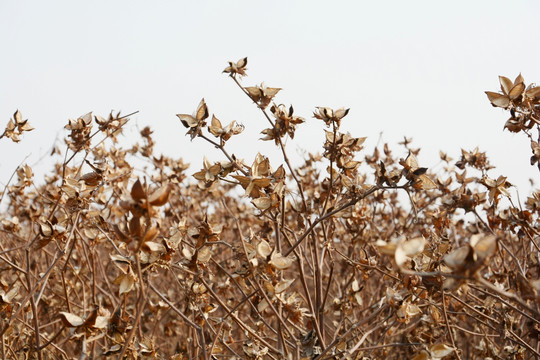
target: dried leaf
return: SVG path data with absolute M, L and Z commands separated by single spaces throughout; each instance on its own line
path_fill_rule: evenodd
M 402 318 L 403 319 L 408 319 L 414 316 L 422 313 L 421 309 L 416 305 L 406 301 L 400 307 L 397 312 L 398 317 Z
M 184 235 L 182 231 L 176 231 L 174 234 L 167 239 L 165 239 L 166 244 L 169 250 L 176 250 L 181 242 Z
M 522 95 L 525 89 L 525 85 L 522 83 L 518 83 L 520 84 L 517 84 L 512 88 L 508 94 L 508 97 L 511 99 L 509 100 L 514 100 Z
M 134 287 L 136 281 L 136 277 L 135 276 L 131 270 L 131 268 L 130 267 L 128 273 L 119 275 L 114 281 L 114 285 L 115 284 L 119 285 L 119 295 L 130 292 Z
M 393 256 L 394 256 L 398 244 L 397 240 L 391 242 L 387 242 L 383 240 L 380 239 L 375 242 L 375 246 L 377 246 L 379 250 L 382 254 Z
M 251 202 L 260 210 L 264 210 L 262 211 L 269 209 L 272 205 L 272 200 L 268 197 L 260 197 L 256 199 L 251 200 L 253 201 Z
M 514 85 L 514 83 L 508 78 L 503 76 L 499 76 L 500 86 L 501 84 L 501 90 L 502 90 L 504 94 L 508 95 Z
M 495 235 L 490 235 L 486 236 L 482 234 L 477 234 L 471 237 L 470 244 L 473 248 L 476 256 L 479 261 L 483 261 L 491 256 L 496 252 L 497 248 L 497 239 Z
M 209 129 L 209 132 L 216 137 L 220 137 L 223 132 L 223 127 L 218 118 L 213 115 L 212 119 L 211 124 L 208 129 Z
M 538 100 L 540 97 L 540 86 L 536 86 L 531 88 L 526 91 L 526 95 L 529 99 L 534 100 Z
M 197 261 L 204 264 L 208 262 L 211 259 L 212 255 L 213 255 L 211 246 L 205 246 L 201 248 L 200 248 L 198 252 L 197 253 Z
M 94 171 L 93 172 L 87 173 L 83 175 L 80 179 L 88 186 L 98 186 L 102 179 L 102 175 Z
M 290 279 L 288 280 L 283 280 L 279 282 L 274 286 L 274 290 L 276 294 L 278 294 L 284 291 L 288 288 L 289 288 L 291 284 L 296 280 L 294 279 Z
M 487 95 L 489 100 L 494 107 L 499 107 L 504 108 L 506 109 L 510 104 L 510 100 L 508 96 L 493 92 L 487 91 L 485 91 L 486 95 Z
M 106 329 L 109 323 L 109 316 L 97 316 L 97 317 L 92 327 L 96 329 Z
M 144 189 L 142 184 L 138 178 L 137 180 L 133 185 L 131 191 L 131 197 L 136 201 L 140 200 L 145 199 L 146 195 L 146 193 Z
M 198 125 L 198 121 L 192 115 L 186 114 L 177 114 L 177 116 L 180 120 L 183 125 L 187 128 L 190 128 L 195 127 Z
M 182 250 L 182 254 L 187 260 L 191 260 L 193 256 L 193 253 L 189 247 L 185 246 L 184 246 Z
M 141 248 L 144 250 L 151 252 L 161 253 L 161 254 L 166 252 L 165 246 L 163 244 L 151 241 L 148 241 L 143 244 Z
M 144 233 L 143 243 L 149 242 L 155 239 L 159 233 L 159 229 L 158 226 L 154 225 L 153 226 L 146 230 L 145 235 Z
M 207 118 L 208 118 L 209 114 L 207 106 L 203 98 L 200 102 L 196 111 L 195 117 L 198 122 L 199 120 L 199 122 Z
M 450 268 L 454 269 L 458 269 L 464 267 L 468 258 L 469 258 L 472 251 L 472 248 L 468 245 L 462 246 L 448 254 L 444 257 L 444 261 Z
M 0 306 L 2 304 L 1 303 L 8 304 L 12 303 L 12 301 L 18 294 L 18 293 L 20 286 L 19 284 L 15 284 L 7 293 L 2 289 L 0 289 Z
M 453 353 L 455 350 L 454 348 L 448 345 L 444 344 L 439 344 L 431 346 L 429 350 L 433 358 L 438 359 L 440 359 Z
M 44 223 L 41 223 L 40 226 L 40 234 L 45 237 L 49 237 L 53 235 L 53 227 L 49 220 Z
M 103 356 L 108 356 L 119 353 L 121 350 L 123 345 L 117 344 L 110 347 L 110 348 L 105 351 L 104 350 Z
M 264 240 L 262 240 L 258 243 L 257 247 L 257 251 L 258 255 L 265 259 L 266 258 L 272 253 L 272 249 L 268 242 Z
M 355 278 L 351 285 L 351 287 L 354 292 L 358 292 L 360 290 L 360 286 L 358 280 L 356 279 Z
M 84 320 L 80 317 L 76 315 L 72 314 L 68 312 L 59 312 L 60 317 L 62 321 L 66 327 L 78 327 L 84 324 Z
M 149 203 L 153 206 L 161 206 L 165 205 L 168 201 L 170 193 L 170 188 L 168 185 L 164 185 L 150 195 L 148 199 Z
M 22 115 L 20 111 L 17 109 L 13 116 L 14 119 L 16 123 L 19 123 L 23 121 L 22 119 Z
M 271 259 L 268 263 L 277 269 L 282 270 L 289 268 L 292 264 L 294 260 L 292 258 L 286 257 L 275 251 L 272 254 Z
M 396 264 L 400 267 L 409 259 L 418 254 L 423 252 L 426 241 L 423 237 L 419 237 L 400 242 L 397 246 L 394 254 L 395 258 Z

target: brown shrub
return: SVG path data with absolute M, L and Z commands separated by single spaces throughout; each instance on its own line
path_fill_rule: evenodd
M 177 115 L 193 140 L 206 141 L 224 154 L 220 162 L 204 158 L 201 170 L 191 173 L 181 160 L 154 155 L 151 128 L 141 130 L 142 144 L 128 149 L 120 147 L 118 137 L 130 117 L 112 113 L 107 119 L 89 114 L 68 122 L 64 160 L 36 186 L 31 168 L 23 165 L 15 171 L 16 179 L 4 189 L 0 239 L 1 358 L 64 359 L 78 357 L 201 359 L 219 358 L 274 359 L 468 359 L 472 358 L 525 359 L 539 356 L 539 231 L 540 193 L 535 193 L 522 205 L 511 198 L 510 185 L 503 175 L 494 180 L 487 175 L 492 165 L 480 150 L 464 151 L 456 164 L 441 152 L 445 168 L 438 175 L 419 165 L 408 141 L 402 142 L 404 158 L 395 155 L 386 144 L 360 157 L 365 138 L 339 132 L 349 109 L 316 108 L 314 115 L 328 126 L 321 155 L 311 154 L 296 168 L 291 165 L 284 139 L 293 137 L 305 119 L 294 114 L 293 107 L 273 102 L 280 88 L 241 85 L 240 78 L 246 75 L 247 57 L 227 67 L 224 71 L 257 106 L 268 123 L 262 141 L 273 141 L 284 156 L 278 163 L 259 153 L 247 165 L 225 147 L 244 126 L 220 122 L 202 99 L 194 114 Z M 532 136 L 539 123 L 540 87 L 528 86 L 520 75 L 514 82 L 501 76 L 501 93 L 486 92 L 492 104 L 511 112 L 505 128 L 528 135 L 533 153 L 531 164 L 539 164 L 540 146 Z M 33 130 L 17 111 L 2 135 L 18 142 L 23 132 Z M 136 172 L 135 165 L 142 158 L 147 165 L 143 173 Z

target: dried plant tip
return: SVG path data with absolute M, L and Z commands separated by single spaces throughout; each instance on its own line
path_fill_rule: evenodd
M 10 119 L 5 129 L 3 134 L 1 134 L 0 139 L 4 136 L 8 137 L 14 142 L 20 142 L 20 136 L 26 131 L 31 131 L 34 129 L 28 122 L 28 120 L 23 120 L 20 111 L 16 110 L 14 114 L 12 119 Z
M 273 105 L 270 110 L 275 118 L 275 123 L 273 128 L 269 128 L 262 131 L 261 133 L 265 135 L 265 137 L 261 138 L 263 141 L 274 140 L 277 146 L 279 143 L 280 139 L 286 135 L 289 135 L 291 139 L 294 138 L 295 131 L 296 129 L 296 125 L 303 123 L 305 120 L 301 117 L 297 116 L 293 116 L 294 110 L 292 105 L 287 109 L 285 105 L 281 104 L 279 105 Z
M 193 177 L 200 181 L 207 183 L 205 184 L 210 184 L 218 179 L 218 177 L 222 171 L 222 167 L 220 163 L 216 163 L 212 164 L 205 156 L 203 160 L 203 169 L 198 172 L 193 174 Z
M 246 74 L 248 59 L 249 58 L 245 57 L 235 62 L 229 61 L 229 66 L 223 70 L 224 73 L 228 73 L 233 77 L 237 74 L 241 76 L 245 76 Z
M 220 121 L 213 115 L 211 124 L 208 128 L 209 132 L 216 137 L 218 137 L 225 141 L 229 140 L 231 136 L 240 134 L 244 130 L 244 126 L 236 124 L 236 121 L 232 121 L 230 124 L 225 127 L 223 127 Z
M 276 88 L 268 87 L 263 83 L 261 85 L 253 87 L 244 87 L 245 90 L 254 102 L 258 104 L 260 108 L 265 109 L 270 103 L 275 96 L 282 88 Z
M 523 95 L 530 95 L 525 93 L 526 87 L 524 83 L 524 79 L 520 73 L 513 82 L 508 78 L 504 76 L 499 76 L 499 80 L 501 88 L 502 94 L 494 92 L 486 91 L 485 92 L 489 100 L 494 107 L 498 107 L 506 109 L 514 108 L 522 102 Z
M 317 107 L 314 113 L 314 117 L 317 119 L 323 120 L 328 127 L 333 123 L 339 128 L 341 120 L 348 114 L 350 109 L 341 108 L 336 110 L 326 107 Z
M 492 204 L 496 205 L 498 204 L 500 195 L 510 198 L 510 194 L 507 189 L 513 185 L 506 180 L 507 178 L 501 175 L 496 180 L 486 177 L 482 179 L 481 183 L 488 188 L 489 192 L 489 199 Z
M 177 115 L 181 122 L 185 127 L 189 129 L 187 133 L 191 136 L 191 139 L 201 134 L 201 130 L 206 124 L 205 119 L 207 119 L 209 115 L 208 109 L 203 97 L 203 99 L 200 102 L 194 114 L 190 115 L 186 114 L 177 114 Z
M 90 139 L 92 127 L 92 111 L 74 120 L 75 119 L 68 119 L 68 124 L 64 127 L 68 130 L 70 130 L 69 138 L 71 138 L 67 142 L 71 149 L 75 151 L 79 151 L 82 149 L 88 148 L 90 145 Z
M 423 168 L 419 167 L 417 160 L 413 153 L 410 152 L 405 160 L 400 160 L 400 163 L 403 167 L 403 174 L 410 182 L 413 188 L 427 190 L 436 189 L 437 187 L 436 183 L 428 176 L 426 174 L 428 168 Z

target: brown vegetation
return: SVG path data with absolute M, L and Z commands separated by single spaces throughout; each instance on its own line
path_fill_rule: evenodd
M 341 122 L 347 120 L 348 109 L 315 108 L 314 116 L 328 127 L 321 154 L 309 154 L 301 166 L 292 167 L 283 139 L 292 138 L 306 120 L 294 113 L 293 107 L 274 103 L 280 88 L 242 85 L 248 58 L 229 63 L 224 72 L 257 106 L 268 125 L 262 132 L 264 141 L 273 141 L 283 154 L 279 162 L 259 153 L 246 164 L 226 148 L 244 128 L 235 122 L 226 125 L 210 112 L 203 99 L 194 113 L 177 115 L 193 141 L 206 141 L 224 154 L 220 162 L 204 158 L 201 170 L 189 172 L 182 160 L 154 154 L 151 128 L 142 129 L 140 145 L 123 149 L 118 138 L 130 117 L 112 114 L 107 118 L 88 114 L 68 122 L 64 158 L 44 179 L 34 183 L 33 172 L 27 164 L 18 168 L 2 195 L 0 246 L 0 325 L 2 358 L 70 359 L 74 358 L 267 359 L 530 359 L 540 355 L 540 288 L 539 239 L 540 191 L 519 204 L 511 195 L 511 186 L 504 176 L 489 178 L 491 164 L 480 150 L 464 151 L 457 163 L 441 152 L 444 169 L 435 175 L 417 163 L 417 152 L 406 138 L 398 155 L 386 145 L 360 155 L 365 138 L 340 132 Z M 502 93 L 486 92 L 492 104 L 510 111 L 506 129 L 528 135 L 532 145 L 531 164 L 539 164 L 538 126 L 540 118 L 540 87 L 528 86 L 519 75 L 515 82 L 500 76 Z M 17 141 L 31 128 L 17 110 L 2 136 Z M 141 175 L 133 169 L 141 157 L 149 165 Z

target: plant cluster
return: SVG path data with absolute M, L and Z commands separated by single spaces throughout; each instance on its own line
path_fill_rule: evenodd
M 2 192 L 3 207 L 0 216 L 0 353 L 3 358 L 69 359 L 73 358 L 264 359 L 530 359 L 540 356 L 540 226 L 540 192 L 535 192 L 522 204 L 511 197 L 511 185 L 504 176 L 490 177 L 493 169 L 485 153 L 477 149 L 463 152 L 457 163 L 441 151 L 442 169 L 435 174 L 417 163 L 418 150 L 405 138 L 398 153 L 386 144 L 362 153 L 365 139 L 341 131 L 341 122 L 347 120 L 349 109 L 316 108 L 311 120 L 295 115 L 293 106 L 275 102 L 280 87 L 242 85 L 247 68 L 247 57 L 224 69 L 236 86 L 256 105 L 267 125 L 261 141 L 273 141 L 283 156 L 276 160 L 259 153 L 244 161 L 226 147 L 245 128 L 234 120 L 226 124 L 211 114 L 203 98 L 193 114 L 177 114 L 192 141 L 205 141 L 222 153 L 221 159 L 204 159 L 200 170 L 192 172 L 182 160 L 155 154 L 151 128 L 141 129 L 139 144 L 122 148 L 119 139 L 130 115 L 112 114 L 105 118 L 90 113 L 68 122 L 63 159 L 38 183 L 29 165 L 20 166 Z M 531 140 L 534 165 L 540 160 L 540 145 L 531 132 L 539 129 L 540 87 L 528 86 L 520 75 L 514 82 L 500 76 L 502 93 L 486 92 L 492 104 L 510 111 L 506 129 L 524 132 Z M 308 154 L 300 166 L 292 166 L 286 143 L 306 121 L 322 121 L 326 128 L 320 154 Z M 16 142 L 30 127 L 17 110 L 3 134 Z M 143 172 L 136 169 L 141 160 L 145 165 Z

